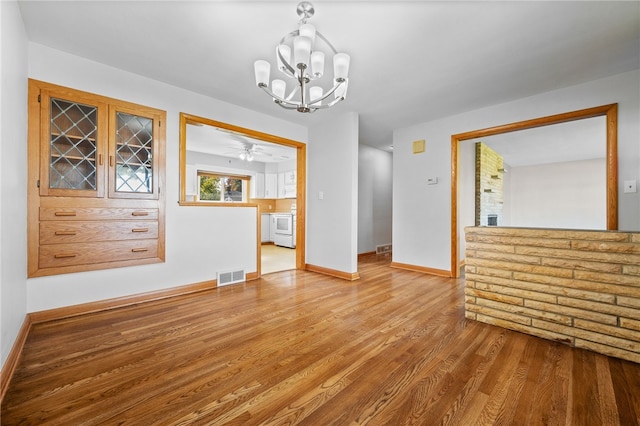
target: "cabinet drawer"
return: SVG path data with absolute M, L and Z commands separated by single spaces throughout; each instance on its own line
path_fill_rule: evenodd
M 62 221 L 95 220 L 158 220 L 158 209 L 146 208 L 80 208 L 40 207 L 40 221 L 47 221 L 51 220 Z
M 158 238 L 158 221 L 152 221 L 44 221 L 40 223 L 40 244 L 52 244 L 82 242 L 114 241 L 118 240 L 149 239 Z
M 108 242 L 80 243 L 53 244 L 40 246 L 39 261 L 39 267 L 44 268 L 102 263 L 150 258 L 157 257 L 158 249 L 158 239 L 148 239 L 146 240 L 139 240 Z

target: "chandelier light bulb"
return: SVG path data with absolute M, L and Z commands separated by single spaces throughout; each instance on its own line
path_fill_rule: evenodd
M 321 78 L 324 72 L 324 61 L 325 57 L 323 52 L 319 51 L 314 51 L 311 55 L 311 71 L 314 78 Z
M 313 102 L 317 99 L 321 99 L 323 95 L 323 91 L 322 87 L 318 86 L 315 86 L 310 88 L 309 92 L 310 96 L 310 103 L 317 106 L 317 105 L 321 105 L 321 101 Z
M 308 67 L 311 50 L 311 41 L 309 38 L 302 36 L 296 36 L 294 39 L 294 55 L 295 65 L 299 68 L 304 69 Z
M 258 60 L 254 63 L 256 83 L 259 87 L 261 84 L 268 85 L 269 81 L 270 71 L 270 67 L 271 67 L 270 63 L 264 60 Z
M 286 83 L 284 80 L 278 79 L 274 79 L 272 82 L 272 86 L 271 88 L 274 94 L 280 98 L 284 98 L 285 96 L 286 87 Z
M 348 73 L 350 62 L 350 58 L 348 54 L 342 53 L 338 53 L 333 57 L 334 69 L 334 77 L 336 81 L 344 80 L 348 77 Z
M 305 37 L 309 38 L 311 42 L 311 46 L 313 46 L 315 42 L 316 32 L 316 30 L 314 26 L 310 24 L 306 23 L 299 26 L 299 35 Z

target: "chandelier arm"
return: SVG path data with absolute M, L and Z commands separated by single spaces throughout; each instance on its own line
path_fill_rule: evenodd
M 297 105 L 289 104 L 284 104 L 282 101 L 276 100 L 275 103 L 281 107 L 288 110 L 297 110 L 298 108 L 298 106 Z
M 286 100 L 278 96 L 271 91 L 266 84 L 262 83 L 261 82 L 258 86 L 271 96 L 273 97 L 275 102 L 281 102 L 287 104 L 294 105 L 293 103 Z
M 325 36 L 318 31 L 316 29 L 316 37 L 317 37 L 323 40 L 330 49 L 332 50 L 333 54 L 337 54 L 338 52 L 335 48 Z
M 321 101 L 325 99 L 334 93 L 341 85 L 346 83 L 346 80 L 342 80 L 338 82 L 331 89 L 320 98 L 316 99 L 310 101 L 310 105 Z
M 342 97 L 341 97 L 335 99 L 329 103 L 324 105 L 311 105 L 310 108 L 313 112 L 314 111 L 318 109 L 324 109 L 329 108 L 335 105 L 346 98 Z
M 276 50 L 277 50 L 277 54 L 281 62 L 285 67 L 288 72 L 287 74 L 284 70 L 280 70 L 291 77 L 295 77 L 295 71 L 293 67 L 288 63 L 282 55 L 279 48 L 283 43 L 281 42 L 278 46 Z
M 285 100 L 290 101 L 292 101 L 291 100 L 295 94 L 299 91 L 300 87 L 299 85 L 296 85 L 289 95 Z
M 302 102 L 298 103 L 292 102 L 286 99 L 284 99 L 278 96 L 271 91 L 266 84 L 262 83 L 257 86 L 264 90 L 264 91 L 274 98 L 274 102 L 284 108 L 289 109 L 293 109 L 300 110 L 300 108 L 309 108 Z
M 279 43 L 279 45 L 285 44 L 287 40 L 295 36 L 299 35 L 299 29 L 295 30 L 294 30 L 282 37 L 282 38 Z

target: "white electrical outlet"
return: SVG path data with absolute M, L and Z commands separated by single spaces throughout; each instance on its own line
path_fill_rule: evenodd
M 627 180 L 625 181 L 624 182 L 624 193 L 636 193 L 636 180 Z

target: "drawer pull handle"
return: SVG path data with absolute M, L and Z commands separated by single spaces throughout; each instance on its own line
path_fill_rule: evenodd
M 149 250 L 145 248 L 133 248 L 131 251 L 135 253 L 141 252 L 145 252 Z
M 63 216 L 76 216 L 76 212 L 74 211 L 57 211 L 53 214 L 58 217 Z
M 103 156 L 104 155 L 100 154 L 98 156 L 99 165 L 102 166 L 103 164 Z
M 131 230 L 133 231 L 131 232 L 137 233 L 141 233 L 148 232 L 148 228 L 135 228 Z
M 73 253 L 63 253 L 59 254 L 55 254 L 54 257 L 54 258 L 58 259 L 67 258 L 72 258 L 77 256 L 77 254 Z
M 114 156 L 110 155 L 109 158 L 110 163 L 110 167 L 114 167 L 115 165 L 115 161 Z
M 61 231 L 55 231 L 55 235 L 60 236 L 72 236 L 77 234 L 76 231 L 70 230 L 65 230 Z
M 135 211 L 131 213 L 133 214 L 131 215 L 136 216 L 148 216 L 149 214 L 148 212 L 144 211 Z

